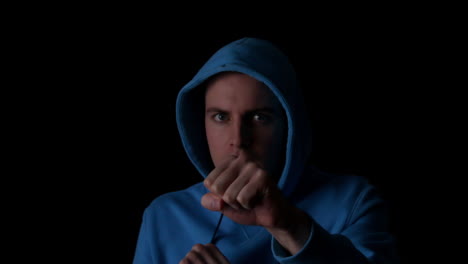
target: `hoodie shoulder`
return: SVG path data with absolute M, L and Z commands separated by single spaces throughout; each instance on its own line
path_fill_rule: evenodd
M 308 170 L 304 180 L 301 183 L 295 198 L 299 207 L 313 215 L 315 220 L 331 233 L 339 233 L 362 214 L 367 208 L 371 208 L 382 205 L 383 200 L 381 198 L 375 187 L 363 176 L 353 174 L 325 172 L 314 168 Z
M 175 191 L 163 194 L 153 199 L 151 203 L 147 206 L 146 210 L 148 213 L 152 212 L 156 213 L 160 213 L 184 209 L 191 210 L 194 204 L 199 204 L 202 196 L 208 192 L 202 183 L 198 183 L 183 190 Z
M 373 186 L 366 177 L 360 175 L 348 173 L 339 173 L 323 171 L 315 166 L 308 166 L 301 180 L 302 189 L 306 189 L 310 190 L 310 188 L 324 189 L 331 188 L 335 189 L 341 193 L 346 190 L 360 190 Z

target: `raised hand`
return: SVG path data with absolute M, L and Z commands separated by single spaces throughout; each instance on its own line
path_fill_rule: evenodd
M 265 169 L 260 167 L 256 162 L 250 161 L 245 153 L 242 150 L 237 157 L 230 157 L 212 171 L 207 177 L 204 182 L 205 185 L 211 192 L 203 196 L 201 202 L 204 207 L 210 210 L 217 211 L 221 211 L 228 217 L 239 224 L 250 225 L 257 225 L 267 227 L 280 227 L 286 224 L 285 219 L 292 209 L 289 205 L 274 181 Z

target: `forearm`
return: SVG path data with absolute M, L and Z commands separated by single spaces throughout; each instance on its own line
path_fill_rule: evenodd
M 305 213 L 300 211 L 296 217 L 289 217 L 292 219 L 290 228 L 286 229 L 282 228 L 278 229 L 272 228 L 266 228 L 273 236 L 273 253 L 276 260 L 280 263 L 289 264 L 322 263 L 358 263 L 360 264 L 369 263 L 365 256 L 355 248 L 353 244 L 345 236 L 333 236 L 319 226 L 314 224 L 312 219 Z
M 307 241 L 311 231 L 312 225 L 312 221 L 306 213 L 299 209 L 293 207 L 291 214 L 288 214 L 287 220 L 283 222 L 281 226 L 272 228 L 266 228 L 284 249 L 285 249 L 292 255 L 294 255 L 302 249 Z

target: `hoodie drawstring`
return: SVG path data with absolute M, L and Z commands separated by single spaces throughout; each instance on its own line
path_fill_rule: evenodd
M 210 242 L 211 243 L 213 244 L 214 242 L 215 237 L 220 225 L 223 218 L 224 214 L 221 213 L 221 214 L 216 227 L 214 231 L 213 235 Z

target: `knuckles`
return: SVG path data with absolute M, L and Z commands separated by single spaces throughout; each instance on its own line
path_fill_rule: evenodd
M 257 167 L 256 169 L 256 164 L 253 162 L 247 162 L 243 168 L 242 167 L 242 171 L 248 171 L 258 169 Z
M 223 197 L 223 200 L 229 204 L 237 203 L 236 202 L 236 197 L 235 197 L 228 193 L 225 193 Z
M 224 192 L 223 191 L 220 185 L 218 184 L 214 184 L 209 187 L 211 187 L 210 190 L 215 193 L 220 195 Z
M 245 208 L 250 209 L 251 205 L 251 201 L 247 198 L 243 196 L 239 195 L 234 195 L 228 192 L 229 190 L 229 186 L 222 186 L 220 182 L 215 180 L 218 178 L 222 178 L 224 176 L 220 175 L 213 181 L 210 176 L 203 181 L 204 186 L 212 192 L 222 197 L 225 202 L 231 205 L 238 204 Z M 259 167 L 257 163 L 249 161 L 244 163 L 242 168 L 238 170 L 236 177 L 240 176 L 250 178 L 246 182 L 246 184 L 254 184 L 257 189 L 263 189 L 268 185 L 270 181 L 269 176 L 265 170 Z M 223 172 L 224 175 L 228 170 L 230 170 L 237 168 L 231 164 L 226 171 Z M 244 188 L 245 186 L 241 187 Z
M 203 182 L 203 183 L 206 188 L 210 188 L 211 184 L 211 181 L 209 179 L 205 179 Z
M 192 248 L 192 250 L 199 252 L 201 252 L 205 250 L 204 246 L 200 244 L 195 244 Z
M 237 202 L 245 208 L 250 209 L 249 200 L 247 198 L 240 196 L 238 197 L 237 198 Z
M 255 180 L 263 184 L 267 182 L 268 178 L 267 174 L 264 170 L 260 169 L 256 171 L 253 177 L 254 177 Z

